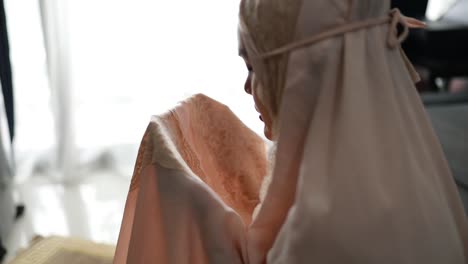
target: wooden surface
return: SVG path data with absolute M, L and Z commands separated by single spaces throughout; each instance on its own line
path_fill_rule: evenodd
M 115 247 L 110 245 L 99 244 L 84 240 L 71 238 L 53 237 L 44 238 L 38 237 L 31 242 L 31 247 L 21 251 L 18 255 L 10 264 L 60 264 L 64 263 L 69 264 L 112 264 Z

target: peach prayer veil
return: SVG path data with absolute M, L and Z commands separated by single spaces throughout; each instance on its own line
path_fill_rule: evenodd
M 259 191 L 262 180 L 266 173 L 266 144 L 261 138 L 243 124 L 227 107 L 204 95 L 196 95 L 165 114 L 153 117 L 142 139 L 128 195 L 114 260 L 114 264 L 127 263 L 193 264 L 216 263 L 239 264 L 248 262 L 245 247 L 245 229 L 249 225 L 254 208 L 259 202 Z

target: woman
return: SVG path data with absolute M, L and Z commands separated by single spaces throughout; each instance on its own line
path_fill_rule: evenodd
M 402 17 L 397 10 L 389 11 L 390 1 L 356 0 L 296 0 L 292 1 L 270 0 L 246 0 L 241 2 L 240 19 L 241 52 L 250 70 L 246 91 L 252 93 L 266 125 L 266 135 L 278 141 L 276 164 L 271 183 L 258 215 L 249 228 L 247 238 L 249 263 L 303 263 L 467 263 L 468 243 L 466 218 L 446 161 L 413 84 L 416 74 L 399 47 L 407 32 L 409 26 L 422 26 L 416 21 Z M 397 24 L 403 25 L 403 33 L 397 34 Z
M 432 263 L 467 263 L 468 232 L 464 212 L 444 157 L 413 84 L 417 76 L 399 47 L 410 26 L 422 26 L 420 22 L 402 17 L 396 9 L 389 12 L 390 0 L 242 0 L 240 11 L 240 52 L 247 64 L 249 75 L 245 89 L 253 98 L 265 124 L 265 136 L 276 142 L 276 158 L 271 176 L 264 179 L 265 165 L 262 142 L 247 130 L 224 108 L 204 97 L 197 97 L 177 108 L 169 114 L 153 121 L 144 137 L 126 207 L 115 263 Z M 258 201 L 261 181 L 269 182 L 266 194 Z M 211 141 L 221 143 L 210 149 Z M 255 215 L 252 219 L 253 207 L 258 203 Z M 225 159 L 236 166 L 225 166 Z M 398 25 L 402 26 L 403 32 L 397 33 Z M 246 173 L 235 173 L 241 169 Z

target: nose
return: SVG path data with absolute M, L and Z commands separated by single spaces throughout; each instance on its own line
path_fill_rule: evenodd
M 249 73 L 244 85 L 244 88 L 246 93 L 251 95 L 252 94 L 251 79 L 251 73 Z

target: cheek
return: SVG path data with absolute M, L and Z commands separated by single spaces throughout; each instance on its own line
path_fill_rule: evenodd
M 263 88 L 255 77 L 255 75 L 252 75 L 250 81 L 251 79 L 251 87 L 252 95 L 254 98 L 255 103 L 262 108 L 262 112 L 265 112 L 264 101 L 265 98 L 263 92 L 264 94 Z
M 263 87 L 259 84 L 255 78 L 256 77 L 253 77 L 251 87 L 252 85 L 252 93 L 254 100 L 255 103 L 263 117 L 265 122 L 265 124 L 269 125 L 271 124 L 271 120 L 269 110 L 267 107 L 266 100 L 266 96 L 265 98 Z

